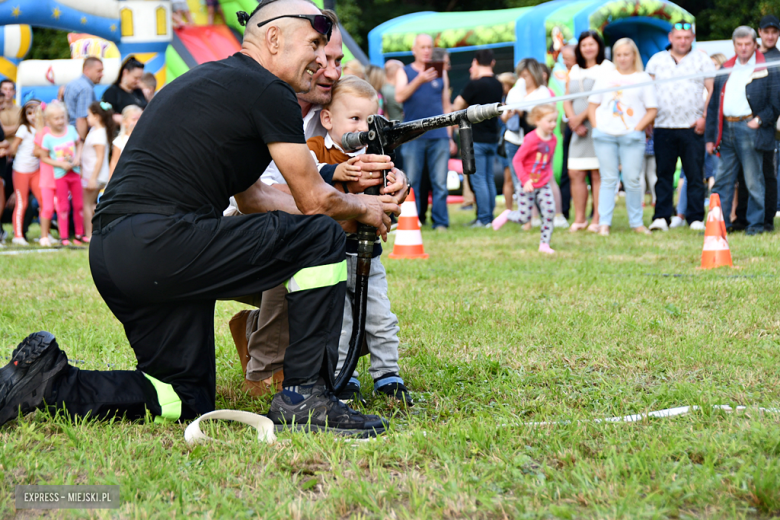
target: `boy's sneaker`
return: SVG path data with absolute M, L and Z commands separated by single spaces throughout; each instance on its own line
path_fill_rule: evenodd
M 324 385 L 316 385 L 310 396 L 305 398 L 300 394 L 287 390 L 277 393 L 272 400 L 270 410 L 267 415 L 275 424 L 276 431 L 293 430 L 312 432 L 321 431 L 346 436 L 356 436 L 362 438 L 374 437 L 384 432 L 389 425 L 387 420 L 375 415 L 363 414 L 352 409 L 343 403 Z
M 404 384 L 403 379 L 394 374 L 388 374 L 375 381 L 374 392 L 383 394 L 387 396 L 401 401 L 408 406 L 413 406 L 413 402 L 410 393 Z
M 25 238 L 21 237 L 15 237 L 11 240 L 13 245 L 22 246 L 29 246 L 29 244 Z
M 361 403 L 365 402 L 362 397 L 360 384 L 358 379 L 352 376 L 345 387 L 338 395 L 339 400 L 340 400 L 346 404 L 349 404 L 356 401 Z
M 35 410 L 43 405 L 45 396 L 49 395 L 55 378 L 68 367 L 67 356 L 59 348 L 54 336 L 48 332 L 42 331 L 30 335 L 17 346 L 12 355 L 10 362 L 0 370 L 0 425 L 16 418 L 20 411 L 25 414 Z

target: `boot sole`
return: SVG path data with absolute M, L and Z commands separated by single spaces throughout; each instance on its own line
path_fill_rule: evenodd
M 0 426 L 17 417 L 20 411 L 25 414 L 35 410 L 43 403 L 43 393 L 47 382 L 53 377 L 60 373 L 67 364 L 67 357 L 62 355 L 54 336 L 49 333 L 39 333 L 28 337 L 13 351 L 11 362 L 0 370 Z M 22 379 L 15 383 L 12 381 L 15 369 L 27 366 L 27 372 Z M 49 360 L 57 356 L 61 357 L 49 369 L 45 370 Z
M 276 433 L 285 432 L 295 432 L 314 433 L 318 432 L 329 433 L 339 436 L 361 438 L 372 438 L 385 433 L 385 428 L 366 430 L 368 429 L 346 429 L 307 424 L 275 424 L 274 428 Z

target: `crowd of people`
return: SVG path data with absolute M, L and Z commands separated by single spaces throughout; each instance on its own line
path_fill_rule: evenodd
M 778 68 L 761 68 L 762 63 L 780 58 L 776 45 L 780 28 L 777 17 L 768 14 L 759 21 L 760 47 L 754 29 L 740 26 L 733 35 L 736 56 L 727 62 L 723 54 L 708 55 L 694 48 L 694 27 L 680 22 L 671 29 L 668 48 L 654 55 L 644 67 L 637 45 L 628 37 L 617 41 L 609 50 L 598 32 L 586 31 L 560 52 L 566 69 L 566 95 L 639 84 L 644 86 L 571 99 L 552 105 L 560 119 L 564 163 L 559 178 L 546 174 L 556 147 L 537 135 L 529 141 L 545 149 L 536 150 L 530 172 L 519 166 L 530 150 L 520 151 L 537 126 L 529 111 L 509 110 L 500 117 L 474 125 L 474 150 L 478 172 L 464 181 L 464 209 L 476 209 L 472 227 L 497 229 L 507 221 L 543 228 L 541 245 L 548 244 L 553 227 L 609 235 L 616 201 L 624 196 L 630 228 L 642 235 L 687 225 L 702 231 L 708 192 L 720 194 L 728 227 L 751 235 L 772 230 L 778 203 L 776 126 L 780 85 Z M 156 90 L 156 80 L 134 56 L 125 60 L 117 77 L 98 103 L 93 90 L 102 78 L 103 66 L 99 58 L 86 58 L 82 76 L 62 89 L 58 104 L 29 100 L 20 108 L 15 103 L 15 85 L 8 79 L 0 83 L 2 100 L 0 153 L 7 162 L 4 193 L 0 193 L 0 215 L 4 206 L 12 210 L 13 244 L 26 245 L 25 230 L 32 218 L 30 192 L 34 197 L 41 225 L 41 246 L 56 244 L 49 232 L 53 216 L 64 245 L 90 242 L 92 217 L 99 192 L 105 187 L 136 121 Z M 423 33 L 415 38 L 410 65 L 393 59 L 379 67 L 354 60 L 344 63 L 341 74 L 365 79 L 377 93 L 378 112 L 392 120 L 407 121 L 462 109 L 474 104 L 513 103 L 554 98 L 549 67 L 529 57 L 520 61 L 513 73 L 494 74 L 495 61 L 491 50 L 476 51 L 470 70 L 471 79 L 457 96 L 449 89 L 449 55 Z M 446 231 L 449 227 L 447 176 L 449 159 L 458 153 L 456 128 L 434 130 L 400 147 L 394 163 L 405 170 L 416 193 L 421 223 L 426 223 L 429 191 L 432 199 L 431 216 L 433 230 Z M 527 201 L 524 173 L 546 178 L 548 188 L 536 194 L 527 219 L 521 214 Z M 496 216 L 495 168 L 503 168 L 505 211 Z M 642 208 L 648 203 L 655 207 L 650 225 L 645 227 Z M 715 79 L 707 76 L 723 66 L 735 69 L 733 74 Z M 654 79 L 665 80 L 699 74 L 696 78 L 647 85 Z M 61 119 L 64 113 L 67 123 L 63 128 L 51 119 Z M 539 206 L 550 197 L 552 208 Z M 681 174 L 675 191 L 675 171 Z
M 621 38 L 608 50 L 598 31 L 586 31 L 561 51 L 566 70 L 566 94 L 585 94 L 593 90 L 614 89 L 606 94 L 583 95 L 551 107 L 561 116 L 564 163 L 559 185 L 554 175 L 546 175 L 555 147 L 537 134 L 528 142 L 537 125 L 530 111 L 505 111 L 500 121 L 492 119 L 474 126 L 474 150 L 478 171 L 465 181 L 463 209 L 477 208 L 471 227 L 499 229 L 507 220 L 542 227 L 540 250 L 548 251 L 551 228 L 569 228 L 570 233 L 585 230 L 609 236 L 616 199 L 625 198 L 630 228 L 641 235 L 687 225 L 694 230 L 703 230 L 708 190 L 721 196 L 728 228 L 752 235 L 774 230 L 773 220 L 778 207 L 776 127 L 780 110 L 780 70 L 761 64 L 780 58 L 776 45 L 780 28 L 777 17 L 769 14 L 760 19 L 758 32 L 747 26 L 736 28 L 732 37 L 736 56 L 727 62 L 723 54 L 708 55 L 694 47 L 694 27 L 688 23 L 674 23 L 667 48 L 651 57 L 645 67 L 634 40 Z M 412 51 L 415 61 L 405 66 L 394 60 L 387 61 L 383 95 L 399 103 L 404 115 L 390 114 L 405 121 L 436 115 L 478 104 L 543 100 L 556 96 L 548 86 L 551 73 L 546 65 L 530 58 L 520 60 L 514 73 L 493 74 L 495 63 L 491 50 L 476 51 L 470 70 L 471 81 L 457 95 L 449 91 L 446 55 L 443 72 L 433 65 L 442 59 L 429 34 L 416 37 Z M 428 186 L 432 192 L 432 228 L 444 232 L 449 226 L 446 198 L 447 162 L 454 153 L 457 130 L 437 130 L 402 146 L 399 156 L 416 192 L 420 221 L 425 224 Z M 534 183 L 532 214 L 523 216 L 529 197 L 524 161 L 531 156 L 532 178 L 548 178 L 549 191 Z M 505 169 L 505 212 L 495 216 L 496 189 L 493 172 L 495 166 Z M 655 207 L 649 227 L 643 220 L 643 207 L 648 203 Z M 674 202 L 677 164 L 681 163 L 677 206 Z M 731 75 L 713 76 L 722 66 L 734 70 Z M 552 198 L 552 224 L 546 204 Z
M 61 95 L 48 103 L 37 99 L 29 99 L 19 108 L 15 103 L 15 84 L 5 79 L 0 87 L 5 101 L 0 117 L 2 124 L 0 151 L 3 163 L 0 169 L 8 173 L 4 178 L 5 188 L 0 196 L 0 216 L 6 207 L 10 209 L 13 233 L 12 244 L 22 246 L 29 245 L 26 235 L 27 228 L 37 212 L 41 230 L 39 245 L 47 247 L 60 243 L 65 246 L 89 244 L 92 233 L 92 220 L 100 192 L 104 189 L 117 165 L 120 155 L 144 108 L 155 92 L 156 82 L 152 74 L 144 74 L 143 64 L 131 56 L 123 62 L 116 81 L 105 90 L 100 101 L 96 99 L 94 87 L 103 77 L 103 65 L 101 59 L 92 57 L 85 59 L 81 76 L 61 89 Z M 56 226 L 60 241 L 50 234 L 53 222 Z M 0 231 L 0 247 L 4 247 L 5 236 Z

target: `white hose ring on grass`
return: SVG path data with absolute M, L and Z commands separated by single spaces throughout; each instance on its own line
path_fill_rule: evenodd
M 258 431 L 258 439 L 269 444 L 274 444 L 276 440 L 273 421 L 264 416 L 246 411 L 230 410 L 216 410 L 200 416 L 187 427 L 184 434 L 185 440 L 188 444 L 194 444 L 198 442 L 214 440 L 203 433 L 200 428 L 200 421 L 208 419 L 216 419 L 236 421 L 250 426 L 254 428 Z

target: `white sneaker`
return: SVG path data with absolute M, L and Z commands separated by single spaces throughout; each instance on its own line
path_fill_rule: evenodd
M 22 237 L 15 237 L 11 240 L 13 245 L 24 246 L 29 246 L 29 243 Z
M 648 229 L 652 231 L 662 231 L 666 232 L 669 228 L 666 220 L 662 218 L 659 218 L 654 220 Z
M 669 226 L 669 228 L 675 228 L 682 227 L 685 225 L 685 221 L 681 218 L 680 217 L 676 215 L 672 217 L 671 222 Z
M 560 228 L 565 229 L 569 227 L 568 220 L 567 222 L 566 218 L 561 214 L 555 216 L 553 224 L 554 224 L 554 228 Z
M 776 218 L 780 218 L 780 210 L 776 212 L 775 217 Z
M 532 218 L 531 224 L 533 228 L 540 227 L 541 227 L 541 219 L 539 218 Z
M 705 229 L 705 224 L 701 221 L 694 221 L 689 226 L 691 230 L 698 231 L 704 231 Z
M 40 246 L 45 247 L 50 247 L 52 246 L 52 242 L 50 238 L 48 237 L 42 237 L 44 238 L 40 238 L 39 243 Z

